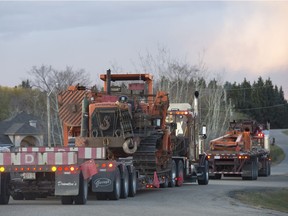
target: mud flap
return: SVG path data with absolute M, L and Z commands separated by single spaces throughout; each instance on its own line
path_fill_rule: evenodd
M 92 177 L 92 191 L 95 192 L 112 192 L 113 190 L 113 183 L 115 179 L 115 172 L 100 172 L 98 173 Z
M 79 173 L 75 174 L 56 174 L 55 177 L 55 195 L 58 196 L 73 196 L 78 195 L 79 191 Z

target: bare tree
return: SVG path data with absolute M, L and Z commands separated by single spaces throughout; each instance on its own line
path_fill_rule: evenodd
M 89 86 L 91 83 L 90 75 L 83 69 L 75 70 L 74 71 L 72 67 L 68 66 L 63 70 L 56 70 L 51 67 L 53 66 L 42 65 L 39 67 L 33 66 L 31 70 L 27 73 L 32 77 L 31 82 L 31 86 L 39 89 L 43 91 L 50 92 L 54 87 L 58 91 L 64 90 L 68 88 L 67 87 L 71 85 L 75 85 L 79 83 L 81 85 Z
M 40 90 L 43 92 L 45 92 L 50 102 L 51 100 L 50 110 L 51 132 L 53 142 L 54 146 L 57 143 L 61 143 L 62 139 L 62 124 L 59 119 L 58 112 L 57 93 L 68 88 L 68 86 L 72 85 L 81 84 L 79 85 L 89 86 L 91 82 L 90 77 L 88 73 L 86 73 L 84 69 L 77 70 L 73 70 L 73 67 L 68 66 L 63 70 L 58 71 L 52 68 L 52 66 L 42 65 L 40 67 L 34 66 L 32 68 L 28 73 L 32 78 L 31 81 L 31 86 Z
M 224 96 L 225 92 L 223 86 L 217 84 L 217 80 L 220 80 L 220 76 L 208 86 L 205 84 L 209 82 L 209 77 L 210 75 L 204 60 L 204 56 L 205 52 L 199 55 L 198 64 L 192 65 L 185 60 L 181 61 L 175 58 L 172 58 L 169 51 L 165 48 L 158 48 L 158 53 L 154 56 L 148 52 L 144 55 L 139 56 L 141 71 L 152 73 L 156 76 L 158 84 L 157 86 L 159 90 L 163 90 L 169 93 L 170 102 L 175 103 L 182 103 L 187 102 L 192 104 L 193 100 L 193 95 L 196 90 L 200 92 L 199 100 L 200 102 L 200 114 L 201 122 L 206 125 L 209 132 L 208 139 L 212 139 L 220 135 L 228 126 L 229 118 L 231 107 L 226 101 Z

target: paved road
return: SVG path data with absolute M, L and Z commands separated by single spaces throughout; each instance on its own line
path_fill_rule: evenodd
M 282 163 L 273 167 L 273 169 L 271 169 L 271 174 L 274 175 L 288 175 L 288 136 L 283 133 L 283 130 L 270 130 L 270 138 L 275 137 L 275 143 L 280 147 L 281 147 L 286 154 L 286 156 Z
M 272 167 L 272 175 L 269 177 L 262 177 L 255 181 L 243 181 L 239 178 L 225 178 L 222 180 L 210 180 L 209 185 L 205 186 L 200 186 L 196 184 L 186 184 L 180 188 L 153 189 L 139 192 L 134 198 L 129 198 L 125 200 L 111 201 L 99 201 L 91 196 L 86 206 L 64 206 L 60 204 L 60 200 L 55 198 L 32 201 L 15 201 L 11 200 L 10 204 L 5 206 L 0 206 L 0 216 L 39 216 L 56 216 L 61 215 L 66 216 L 83 216 L 87 215 L 108 216 L 154 216 L 159 215 L 172 216 L 179 215 L 184 216 L 196 215 L 235 216 L 241 215 L 250 216 L 269 216 L 274 215 L 278 216 L 287 215 L 286 213 L 252 207 L 245 205 L 230 197 L 231 191 L 238 190 L 264 189 L 269 187 L 276 188 L 288 188 L 287 159 L 281 164 L 276 167 Z M 270 133 L 275 134 L 277 144 L 281 145 L 288 155 L 286 136 L 275 130 Z

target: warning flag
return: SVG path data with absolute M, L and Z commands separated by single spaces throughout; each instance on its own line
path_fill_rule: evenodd
M 154 187 L 159 188 L 160 186 L 159 180 L 157 175 L 156 171 L 154 172 L 153 185 Z
M 97 174 L 98 171 L 96 167 L 95 161 L 92 159 L 90 160 L 89 160 L 81 164 L 81 168 L 83 176 L 83 177 L 85 180 L 94 175 Z

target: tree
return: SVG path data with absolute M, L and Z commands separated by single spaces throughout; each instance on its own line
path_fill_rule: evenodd
M 270 78 L 264 80 L 259 76 L 258 80 L 251 85 L 246 79 L 240 84 L 233 84 L 226 82 L 225 87 L 228 91 L 228 96 L 231 100 L 233 105 L 235 106 L 235 110 L 244 114 L 250 118 L 259 122 L 265 123 L 269 120 L 271 124 L 271 128 L 288 128 L 288 110 L 287 101 L 285 100 L 284 93 L 282 87 L 274 86 Z
M 225 90 L 218 82 L 220 78 L 215 79 L 209 82 L 209 72 L 203 59 L 204 59 L 203 55 L 199 57 L 198 64 L 192 65 L 184 60 L 181 61 L 175 58 L 171 57 L 169 50 L 162 48 L 158 48 L 158 52 L 155 57 L 149 52 L 144 56 L 140 56 L 140 64 L 142 67 L 142 71 L 157 74 L 156 81 L 156 85 L 159 90 L 168 91 L 170 103 L 193 103 L 193 96 L 196 89 L 200 94 L 199 98 L 200 110 L 200 114 L 201 122 L 206 125 L 208 133 L 208 140 L 214 138 L 218 135 L 223 133 L 228 126 L 229 118 L 231 107 L 225 99 Z M 206 83 L 210 84 L 207 87 Z
M 52 138 L 54 145 L 57 143 L 61 143 L 62 139 L 62 125 L 59 118 L 58 113 L 58 104 L 56 95 L 61 91 L 66 90 L 70 85 L 74 85 L 78 84 L 86 86 L 89 86 L 91 82 L 90 77 L 88 73 L 86 73 L 84 69 L 77 70 L 73 70 L 73 68 L 68 66 L 63 70 L 58 71 L 52 68 L 52 66 L 41 65 L 40 67 L 34 66 L 32 68 L 28 73 L 32 78 L 31 81 L 31 86 L 37 89 L 46 94 L 46 98 L 50 100 L 51 126 Z

